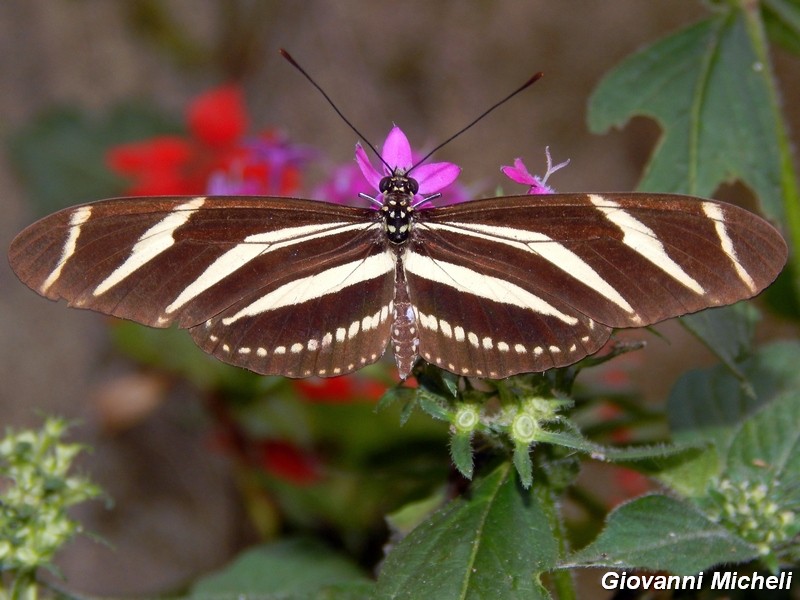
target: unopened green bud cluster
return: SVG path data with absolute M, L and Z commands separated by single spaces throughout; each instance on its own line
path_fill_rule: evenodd
M 498 413 L 493 414 L 478 403 L 472 402 L 463 402 L 456 405 L 455 410 L 451 413 L 450 420 L 456 434 L 464 435 L 478 431 L 499 433 L 509 437 L 514 444 L 530 444 L 536 441 L 536 435 L 544 423 L 559 420 L 559 410 L 563 407 L 561 402 L 537 397 L 524 399 L 512 405 L 506 406 Z
M 800 531 L 800 525 L 793 510 L 780 506 L 776 500 L 778 496 L 774 487 L 762 482 L 740 481 L 734 482 L 723 478 L 716 487 L 713 496 L 716 505 L 711 515 L 718 521 L 732 528 L 738 535 L 756 546 L 762 556 L 773 553 L 775 548 L 797 536 Z

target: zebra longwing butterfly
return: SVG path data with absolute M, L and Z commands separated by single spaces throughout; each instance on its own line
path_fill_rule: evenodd
M 766 221 L 736 206 L 692 197 L 644 194 L 557 194 L 499 197 L 432 209 L 423 207 L 457 176 L 458 168 L 447 163 L 423 164 L 429 156 L 489 113 L 542 77 L 540 72 L 414 164 L 406 137 L 395 127 L 380 156 L 385 177 L 373 169 L 360 145 L 355 155 L 364 176 L 380 193 L 377 210 L 292 198 L 268 197 L 157 197 L 112 199 L 62 210 L 29 226 L 12 241 L 9 262 L 21 281 L 45 297 L 157 327 L 177 326 L 188 329 L 197 345 L 223 361 L 261 373 L 294 377 L 343 375 L 377 361 L 391 343 L 401 379 L 408 377 L 418 357 L 460 375 L 495 378 L 569 365 L 598 350 L 609 339 L 612 328 L 644 326 L 679 315 L 755 296 L 773 281 L 785 263 L 788 248 L 778 232 Z M 283 48 L 280 53 L 312 83 L 356 134 L 365 139 L 319 86 Z M 538 178 L 531 179 L 541 191 L 549 191 Z
M 787 258 L 787 246 L 777 231 L 762 218 L 730 204 L 684 196 L 634 193 L 558 194 L 500 197 L 423 210 L 413 199 L 421 186 L 399 166 L 379 182 L 379 209 L 350 207 L 303 199 L 271 197 L 158 197 L 110 199 L 63 210 L 34 223 L 17 236 L 10 249 L 10 263 L 20 280 L 43 296 L 156 327 L 185 327 L 200 347 L 225 362 L 261 373 L 293 377 L 345 375 L 377 360 L 391 344 L 401 379 L 406 379 L 418 357 L 460 375 L 495 378 L 569 365 L 601 348 L 615 328 L 644 326 L 675 316 L 755 296 L 774 280 Z

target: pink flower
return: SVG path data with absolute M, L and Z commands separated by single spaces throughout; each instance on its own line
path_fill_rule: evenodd
M 569 164 L 569 159 L 554 166 L 549 151 L 549 147 L 546 147 L 547 172 L 541 177 L 531 174 L 520 158 L 515 158 L 513 167 L 507 166 L 501 167 L 501 171 L 512 180 L 518 183 L 529 186 L 528 194 L 532 195 L 545 194 L 551 194 L 555 192 L 550 186 L 546 185 L 547 179 L 554 173 Z
M 384 163 L 381 170 L 375 169 L 360 143 L 356 145 L 356 161 L 363 175 L 372 188 L 380 193 L 379 185 L 382 179 L 387 176 L 407 174 L 413 168 L 410 177 L 417 181 L 419 188 L 415 197 L 419 203 L 423 202 L 425 197 L 438 192 L 454 182 L 460 172 L 460 167 L 452 163 L 443 162 L 437 163 L 428 163 L 415 166 L 412 151 L 407 138 L 399 127 L 394 126 L 385 140 L 381 154 Z

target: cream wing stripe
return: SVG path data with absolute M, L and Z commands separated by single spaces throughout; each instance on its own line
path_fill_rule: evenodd
M 104 293 L 119 283 L 172 246 L 175 242 L 173 234 L 180 227 L 187 223 L 190 218 L 205 202 L 206 197 L 198 197 L 175 207 L 169 214 L 146 231 L 132 249 L 127 259 L 101 282 L 93 292 L 94 297 Z
M 558 242 L 543 234 L 535 231 L 488 225 L 479 225 L 471 223 L 450 222 L 446 224 L 442 223 L 425 223 L 421 225 L 432 230 L 442 230 L 489 240 L 496 243 L 502 243 L 540 256 L 555 266 L 597 292 L 630 314 L 635 314 L 634 309 L 616 289 L 607 282 L 587 263 L 576 254 Z
M 284 247 L 302 243 L 315 239 L 354 230 L 362 230 L 366 228 L 364 224 L 331 223 L 318 225 L 309 225 L 250 235 L 242 242 L 220 256 L 196 279 L 181 292 L 175 300 L 166 307 L 165 314 L 171 314 L 255 258 Z M 377 227 L 377 224 L 372 224 L 368 227 Z M 168 321 L 163 317 L 160 321 Z
M 407 272 L 428 280 L 451 287 L 459 291 L 501 303 L 508 304 L 556 318 L 569 325 L 578 324 L 578 319 L 560 311 L 539 297 L 508 281 L 483 274 L 462 266 L 431 258 L 414 252 L 408 252 L 403 263 Z M 445 322 L 440 320 L 438 325 L 445 332 Z
M 739 277 L 754 294 L 758 289 L 758 287 L 739 261 L 738 256 L 731 239 L 727 231 L 723 210 L 719 205 L 709 202 L 703 202 L 702 207 L 705 215 L 714 222 L 716 232 L 723 250 L 732 263 Z
M 70 217 L 70 230 L 66 241 L 65 241 L 61 256 L 54 269 L 43 283 L 40 289 L 41 293 L 45 294 L 52 285 L 58 280 L 65 265 L 75 252 L 82 225 L 90 218 L 92 210 L 92 206 L 85 206 L 75 210 Z
M 629 247 L 677 281 L 699 295 L 704 295 L 705 289 L 668 255 L 663 245 L 654 232 L 623 209 L 616 202 L 596 194 L 590 194 L 589 198 L 592 203 L 607 219 L 618 227 L 623 233 L 623 243 Z
M 232 316 L 222 319 L 223 325 L 229 325 L 243 318 L 256 316 L 265 312 L 314 300 L 337 292 L 350 286 L 393 273 L 395 268 L 395 261 L 388 252 L 381 252 L 364 259 L 340 265 L 312 275 L 289 282 L 261 297 Z M 337 329 L 337 340 L 340 333 Z

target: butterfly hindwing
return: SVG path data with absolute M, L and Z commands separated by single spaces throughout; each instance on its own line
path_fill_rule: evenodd
M 309 257 L 294 269 L 288 269 L 270 285 L 259 288 L 204 323 L 191 328 L 190 332 L 200 347 L 225 361 L 260 373 L 284 375 L 294 377 L 339 375 L 351 372 L 375 361 L 384 353 L 390 334 L 395 263 L 381 245 L 362 241 L 346 244 L 327 260 L 317 255 L 312 262 Z
M 491 270 L 478 271 L 485 263 L 477 261 L 470 263 L 472 256 L 468 251 L 454 256 L 433 243 L 411 250 L 405 263 L 411 297 L 417 312 L 419 328 L 419 353 L 426 361 L 461 375 L 498 378 L 521 372 L 541 371 L 572 363 L 598 350 L 609 337 L 610 329 L 577 312 L 558 298 L 545 294 L 534 294 L 525 282 L 495 276 Z

